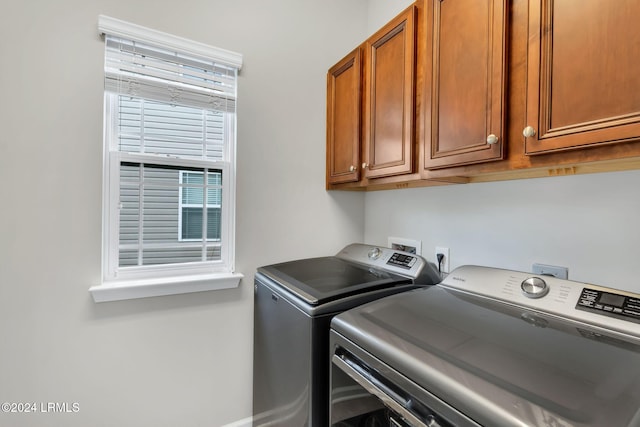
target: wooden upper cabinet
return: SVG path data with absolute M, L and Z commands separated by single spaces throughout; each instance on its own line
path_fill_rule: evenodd
M 529 30 L 526 126 L 530 136 L 525 138 L 526 154 L 534 154 L 630 140 L 640 138 L 640 26 L 638 22 L 640 3 L 636 0 L 605 1 L 601 0 L 529 0 Z
M 426 0 L 425 13 L 425 32 L 426 44 L 423 92 L 424 169 L 432 169 L 504 159 L 505 124 L 507 20 L 508 12 L 506 0 Z
M 363 141 L 364 161 L 362 165 L 366 178 L 375 178 L 414 172 L 415 158 L 415 88 L 416 38 L 416 20 L 417 10 L 415 6 L 411 6 L 377 32 L 365 42 L 364 65 L 364 130 Z
M 361 110 L 362 67 L 361 60 L 361 49 L 357 48 L 328 71 L 327 82 L 327 184 L 334 184 L 359 181 L 360 177 Z

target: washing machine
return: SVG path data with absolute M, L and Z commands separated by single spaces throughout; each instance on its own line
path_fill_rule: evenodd
M 258 268 L 255 278 L 254 321 L 253 405 L 253 426 L 299 427 L 303 426 L 326 427 L 329 422 L 329 381 L 330 371 L 329 332 L 331 319 L 338 313 L 387 296 L 439 283 L 440 277 L 435 266 L 416 254 L 363 244 L 350 244 L 334 256 L 300 259 Z

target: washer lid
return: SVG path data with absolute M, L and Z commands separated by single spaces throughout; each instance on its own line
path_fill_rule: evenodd
M 388 297 L 337 315 L 332 321 L 332 328 L 353 343 L 480 424 L 495 426 L 548 425 L 561 426 L 640 426 L 640 340 L 632 337 L 515 306 L 437 285 Z
M 296 260 L 258 268 L 258 272 L 266 276 L 289 292 L 311 305 L 318 305 L 366 291 L 381 289 L 401 284 L 411 283 L 411 279 L 387 272 L 346 261 L 337 257 L 331 256 Z

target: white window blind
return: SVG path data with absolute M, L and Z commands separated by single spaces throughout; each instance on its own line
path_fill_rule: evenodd
M 236 81 L 240 62 L 229 61 L 230 52 L 220 50 L 223 61 L 216 61 L 217 49 L 102 16 L 98 27 L 105 35 L 105 148 L 104 199 L 105 203 L 103 281 L 108 282 L 129 281 L 139 279 L 179 277 L 217 273 L 234 273 Z
M 134 97 L 149 99 L 173 105 L 186 105 L 227 112 L 235 112 L 236 69 L 192 56 L 148 45 L 143 43 L 106 35 L 105 90 Z

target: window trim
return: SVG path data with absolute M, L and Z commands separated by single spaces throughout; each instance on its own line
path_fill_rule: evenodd
M 99 15 L 98 22 L 98 30 L 101 35 L 108 34 L 122 38 L 156 45 L 197 56 L 212 59 L 217 62 L 241 70 L 243 63 L 243 57 L 241 54 L 227 50 L 207 45 L 202 43 L 152 29 L 103 15 Z
M 96 286 L 92 286 L 89 290 L 93 298 L 94 302 L 98 303 L 140 298 L 171 295 L 236 288 L 244 275 L 239 273 L 212 274 L 194 275 L 174 277 L 169 277 L 162 279 L 135 280 L 121 281 L 117 283 L 105 283 Z
M 228 273 L 234 270 L 233 260 L 231 256 L 234 243 L 234 232 L 227 219 L 235 217 L 235 206 L 231 205 L 231 195 L 233 191 L 231 184 L 231 169 L 227 162 L 207 162 L 199 160 L 175 159 L 168 159 L 163 156 L 115 152 L 111 151 L 105 154 L 108 163 L 105 168 L 104 180 L 109 182 L 107 192 L 104 199 L 104 212 L 109 206 L 108 219 L 104 224 L 104 264 L 106 268 L 103 272 L 104 283 L 122 281 L 158 278 L 188 275 L 190 271 L 194 274 L 211 273 Z M 174 166 L 183 166 L 187 168 L 214 168 L 222 171 L 223 180 L 228 181 L 229 188 L 223 184 L 222 201 L 221 241 L 225 243 L 221 250 L 221 261 L 200 261 L 193 263 L 165 264 L 120 268 L 118 264 L 119 258 L 119 245 L 112 242 L 119 242 L 119 222 L 120 166 L 121 162 Z
M 88 289 L 95 302 L 100 302 L 232 288 L 237 287 L 244 276 L 235 271 L 235 261 L 236 141 L 235 114 L 224 114 L 224 128 L 232 130 L 231 139 L 225 145 L 224 162 L 217 161 L 168 158 L 160 155 L 113 151 L 111 144 L 115 143 L 114 132 L 110 125 L 115 120 L 109 120 L 107 114 L 116 111 L 115 101 L 118 95 L 105 94 L 105 113 L 103 169 L 103 233 L 103 253 L 101 283 Z M 214 169 L 222 170 L 223 180 L 222 184 L 221 235 L 221 261 L 203 261 L 191 263 L 152 265 L 141 268 L 117 268 L 119 245 L 110 243 L 119 241 L 119 197 L 120 163 L 127 160 L 140 163 Z M 241 69 L 242 60 L 241 55 L 104 16 L 99 16 L 99 33 L 120 36 L 211 58 L 216 61 Z
M 181 242 L 200 241 L 200 239 L 186 238 L 183 235 L 183 208 L 201 208 L 201 206 L 197 204 L 183 203 L 184 177 L 184 173 L 204 173 L 199 171 L 181 170 L 180 169 L 179 174 L 178 219 L 178 241 Z M 208 215 L 208 209 L 213 208 L 221 209 L 222 214 L 222 204 L 209 203 L 208 197 L 206 208 Z M 209 239 L 208 236 L 206 240 L 213 242 L 219 239 Z M 205 179 L 203 175 L 203 184 Z M 221 220 L 221 225 L 224 223 Z M 223 172 L 222 176 L 224 176 Z

